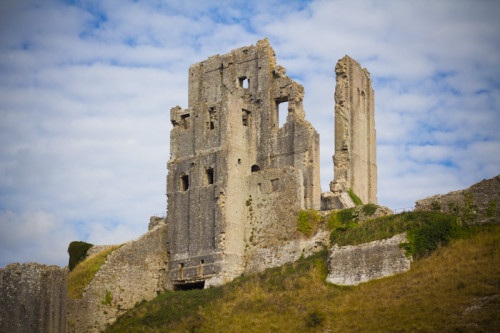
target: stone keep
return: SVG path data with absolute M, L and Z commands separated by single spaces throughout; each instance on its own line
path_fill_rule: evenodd
M 244 272 L 248 260 L 249 223 L 260 216 L 276 223 L 276 229 L 292 215 L 297 216 L 298 209 L 319 209 L 321 198 L 319 164 L 319 135 L 310 123 L 306 121 L 303 105 L 304 88 L 286 76 L 284 67 L 277 66 L 274 52 L 266 38 L 253 46 L 236 49 L 225 55 L 217 55 L 191 66 L 189 72 L 189 93 L 188 108 L 175 107 L 171 109 L 171 121 L 173 125 L 170 138 L 170 149 L 171 157 L 167 165 L 168 234 L 169 274 L 170 288 L 178 289 L 216 285 L 229 281 Z M 249 213 L 249 205 L 260 196 L 266 198 L 266 214 L 259 214 L 258 207 Z M 285 125 L 279 127 L 279 104 L 288 102 L 288 112 Z M 288 202 L 291 197 L 295 204 L 290 206 Z
M 370 74 L 366 69 L 362 69 L 359 63 L 347 56 L 339 60 L 335 68 L 336 76 L 335 103 L 335 153 L 333 158 L 334 162 L 334 177 L 337 182 L 345 181 L 346 185 L 365 203 L 377 203 L 377 177 L 376 154 L 376 138 L 374 112 L 374 92 L 371 85 Z

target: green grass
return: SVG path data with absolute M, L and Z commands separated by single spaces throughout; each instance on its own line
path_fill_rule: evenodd
M 361 199 L 355 194 L 351 188 L 349 188 L 348 193 L 351 198 L 356 205 L 358 206 L 363 205 L 363 203 Z
M 169 292 L 162 294 L 152 301 L 139 303 L 119 319 L 107 332 L 325 332 L 495 332 L 500 326 L 500 264 L 500 226 L 473 227 L 459 239 L 451 240 L 447 246 L 438 248 L 428 256 L 413 262 L 409 272 L 351 287 L 339 287 L 324 282 L 327 273 L 326 252 L 257 274 L 240 278 L 222 287 L 199 290 Z
M 406 247 L 410 255 L 417 256 L 422 255 L 434 249 L 441 244 L 446 244 L 450 239 L 458 236 L 467 230 L 457 224 L 457 218 L 451 215 L 434 211 L 428 212 L 406 212 L 394 215 L 385 216 L 369 220 L 359 225 L 355 224 L 346 224 L 348 227 L 338 228 L 332 231 L 330 238 L 332 244 L 336 243 L 340 246 L 359 244 L 381 239 L 385 239 L 404 232 L 408 232 L 408 236 L 409 242 Z
M 90 257 L 76 265 L 74 269 L 69 273 L 68 280 L 68 287 L 67 292 L 69 297 L 80 299 L 86 286 L 89 284 L 102 265 L 106 261 L 107 255 L 121 246 L 119 245 L 100 252 Z

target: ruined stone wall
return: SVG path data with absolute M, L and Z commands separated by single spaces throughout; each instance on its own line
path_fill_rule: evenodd
M 16 263 L 0 269 L 0 332 L 65 332 L 66 317 L 65 313 L 68 269 L 55 266 L 42 265 L 35 263 L 27 263 L 20 265 Z
M 168 201 L 168 248 L 170 256 L 169 278 L 175 285 L 205 281 L 207 285 L 220 284 L 242 274 L 245 264 L 245 239 L 248 228 L 246 204 L 250 194 L 249 179 L 255 173 L 292 167 L 301 175 L 302 182 L 295 184 L 294 197 L 298 192 L 302 193 L 301 207 L 320 209 L 319 148 L 319 135 L 305 119 L 302 103 L 304 93 L 302 87 L 286 76 L 284 68 L 276 65 L 275 54 L 266 39 L 253 46 L 236 49 L 225 55 L 216 55 L 192 66 L 189 71 L 189 101 L 187 110 L 177 107 L 171 109 L 171 157 L 168 163 L 167 193 Z M 287 122 L 280 129 L 279 122 L 279 103 L 288 102 Z M 277 212 L 282 203 L 275 201 Z
M 369 72 L 361 67 L 356 61 L 346 56 L 339 60 L 335 68 L 336 76 L 335 103 L 335 143 L 334 170 L 335 180 L 343 179 L 359 198 L 365 203 L 377 203 L 376 136 L 374 114 L 374 94 L 371 84 Z
M 465 221 L 478 224 L 487 223 L 500 223 L 500 175 L 493 178 L 479 182 L 466 189 L 455 191 L 442 195 L 437 195 L 416 201 L 415 211 L 423 211 L 436 210 L 457 215 Z
M 144 299 L 151 300 L 167 287 L 167 272 L 166 225 L 160 224 L 136 240 L 130 241 L 124 244 L 118 249 L 109 254 L 106 261 L 86 288 L 81 299 L 67 298 L 67 332 L 100 332 L 105 328 L 106 324 L 114 322 L 117 317 Z M 107 292 L 109 301 L 105 301 Z
M 390 276 L 410 270 L 411 259 L 405 256 L 405 250 L 399 247 L 399 243 L 406 242 L 406 234 L 400 234 L 387 239 L 356 245 L 352 245 L 340 247 L 336 244 L 329 250 L 328 263 L 328 271 L 327 282 L 333 283 L 339 285 L 355 285 L 375 279 Z

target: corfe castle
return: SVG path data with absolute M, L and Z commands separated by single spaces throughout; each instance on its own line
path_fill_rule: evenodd
M 319 134 L 306 119 L 303 107 L 304 88 L 286 75 L 285 69 L 277 64 L 273 50 L 266 38 L 254 45 L 234 50 L 227 54 L 213 56 L 189 67 L 189 106 L 185 109 L 178 106 L 171 109 L 170 158 L 167 165 L 167 218 L 151 217 L 148 233 L 122 245 L 111 253 L 79 297 L 67 297 L 68 268 L 35 264 L 12 264 L 0 269 L 0 332 L 99 332 L 139 301 L 152 299 L 162 290 L 181 290 L 222 285 L 241 275 L 288 263 L 330 246 L 329 231 L 320 228 L 309 234 L 298 231 L 298 215 L 301 210 L 314 210 L 324 215 L 336 209 L 355 207 L 353 192 L 365 203 L 377 203 L 376 139 L 374 117 L 374 96 L 369 73 L 347 55 L 336 64 L 335 113 L 335 145 L 333 158 L 335 179 L 330 183 L 330 192 L 320 193 Z M 406 237 L 403 233 L 389 239 L 352 246 L 346 252 L 334 245 L 330 250 L 328 282 L 351 285 L 408 270 L 411 262 L 398 245 Z M 499 196 L 500 175 L 467 189 L 477 201 Z M 462 193 L 454 192 L 448 195 L 418 201 L 416 209 L 428 209 L 435 200 L 445 201 L 463 197 Z M 287 102 L 286 122 L 280 127 L 279 106 Z M 94 246 L 87 251 L 88 258 L 110 246 Z M 392 214 L 387 207 L 378 207 L 375 216 Z
M 350 188 L 365 202 L 376 203 L 377 181 L 373 92 L 368 72 L 346 55 L 336 66 L 337 82 L 335 97 L 335 126 L 336 136 L 334 160 L 336 181 L 332 185 L 333 192 L 322 195 L 320 186 L 319 135 L 305 117 L 303 106 L 304 88 L 285 75 L 285 69 L 277 64 L 274 52 L 266 39 L 254 46 L 239 48 L 223 56 L 217 55 L 192 66 L 189 71 L 189 100 L 187 109 L 176 107 L 171 109 L 171 120 L 173 127 L 170 138 L 170 159 L 168 163 L 167 195 L 168 199 L 167 229 L 169 264 L 168 271 L 171 288 L 181 288 L 186 284 L 217 285 L 229 281 L 262 263 L 262 245 L 277 246 L 275 253 L 280 253 L 282 244 L 276 240 L 294 238 L 298 210 L 306 209 L 332 209 L 354 206 L 346 192 Z M 288 102 L 288 112 L 284 126 L 279 127 L 279 104 Z

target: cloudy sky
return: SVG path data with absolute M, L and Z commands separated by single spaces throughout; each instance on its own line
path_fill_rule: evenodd
M 215 54 L 224 54 L 235 48 L 253 44 L 267 36 L 277 55 L 278 63 L 287 68 L 287 74 L 304 86 L 306 117 L 321 134 L 321 190 L 326 191 L 333 177 L 334 65 L 347 53 L 370 71 L 375 91 L 379 203 L 394 209 L 412 207 L 417 199 L 462 188 L 500 173 L 500 1 L 374 1 L 251 1 L 164 0 L 140 1 L 112 0 L 78 1 L 32 0 L 1 0 L 0 5 L 0 267 L 12 262 L 35 261 L 46 264 L 67 265 L 67 244 L 76 239 L 98 244 L 113 244 L 136 238 L 147 230 L 149 215 L 164 214 L 166 207 L 165 187 L 166 163 L 169 157 L 169 109 L 177 105 L 187 107 L 187 76 L 189 66 Z

